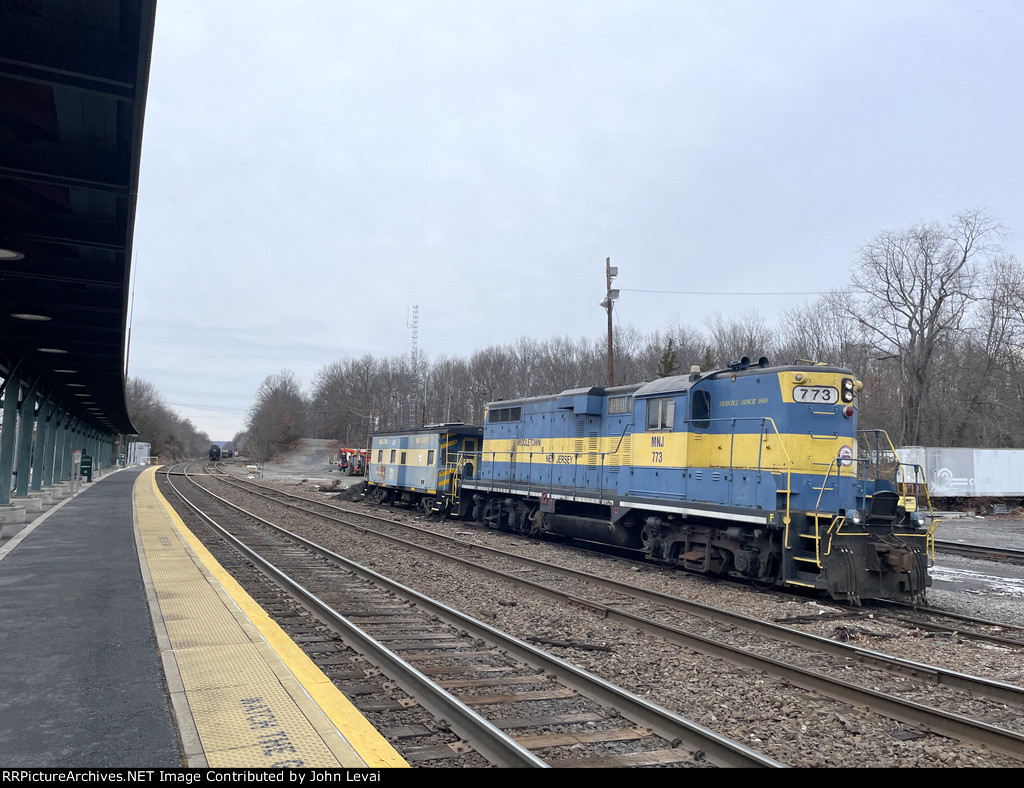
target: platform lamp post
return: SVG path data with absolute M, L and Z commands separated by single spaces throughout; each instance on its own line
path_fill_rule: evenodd
M 610 258 L 606 258 L 606 297 L 598 304 L 607 310 L 607 345 L 608 367 L 608 387 L 614 386 L 613 358 L 613 326 L 612 315 L 614 302 L 619 298 L 619 290 L 611 288 L 612 280 L 618 275 L 618 268 L 610 266 Z

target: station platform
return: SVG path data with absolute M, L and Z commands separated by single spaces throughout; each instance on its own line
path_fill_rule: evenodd
M 0 768 L 324 768 L 375 769 L 406 766 L 405 761 L 204 549 L 156 488 L 155 468 L 130 468 L 108 474 L 38 515 L 0 547 Z

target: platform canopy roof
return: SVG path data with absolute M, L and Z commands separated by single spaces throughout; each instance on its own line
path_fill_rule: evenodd
M 155 0 L 3 0 L 0 4 L 0 377 L 15 374 L 78 419 L 106 433 L 134 433 L 125 404 L 125 364 L 129 280 L 146 94 L 155 20 Z

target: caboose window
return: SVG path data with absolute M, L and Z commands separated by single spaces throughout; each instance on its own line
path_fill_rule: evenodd
M 379 448 L 378 452 L 377 463 L 383 463 L 383 450 Z
M 428 450 L 427 455 L 427 466 L 433 466 L 434 464 L 435 454 L 435 450 Z
M 662 429 L 672 429 L 674 422 L 674 399 L 670 398 L 650 399 L 647 404 L 647 429 L 651 430 Z
M 405 465 L 406 463 L 406 452 L 401 452 L 401 457 L 400 464 Z
M 390 464 L 394 464 L 396 459 L 396 451 L 397 450 L 393 449 L 390 452 Z

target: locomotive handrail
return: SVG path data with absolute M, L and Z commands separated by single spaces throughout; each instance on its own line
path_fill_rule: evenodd
M 934 515 L 931 505 L 930 499 L 928 499 L 929 510 L 931 514 L 929 527 L 925 534 L 925 542 L 926 552 L 934 561 L 935 541 L 934 534 L 940 522 Z M 814 508 L 815 513 L 819 511 L 822 496 L 832 472 L 833 468 L 839 460 L 838 456 L 832 460 L 826 473 L 819 491 L 819 495 Z M 830 536 L 840 530 L 842 523 L 845 519 L 838 510 L 833 513 L 835 516 L 828 532 Z M 821 566 L 821 556 L 819 535 L 817 518 L 815 518 L 815 530 L 816 544 L 818 545 L 817 554 L 818 565 Z M 866 467 L 871 462 L 869 458 L 854 458 L 845 458 L 845 462 L 851 463 L 863 463 Z M 903 466 L 911 466 L 915 467 L 915 481 L 920 466 L 912 463 L 905 463 L 896 460 L 897 469 Z M 862 499 L 866 498 L 866 491 L 861 495 Z M 830 550 L 831 539 L 829 545 L 829 550 L 826 551 L 826 556 Z M 927 500 L 927 488 L 924 484 L 926 495 Z M 836 477 L 841 480 L 841 474 Z M 879 430 L 875 432 L 885 432 Z M 876 475 L 876 481 L 879 479 Z M 895 458 L 895 450 L 893 450 Z
M 610 451 L 575 451 L 571 452 L 541 451 L 520 452 L 513 449 L 499 451 L 495 450 L 466 453 L 480 456 L 482 462 L 484 454 L 489 456 L 489 462 L 508 461 L 510 466 L 508 482 L 513 482 L 513 459 L 520 455 L 527 455 L 531 466 L 535 455 L 554 457 L 561 454 L 572 454 L 574 461 L 574 470 L 579 464 L 579 458 L 586 457 L 601 458 L 594 463 L 600 467 L 600 477 L 604 477 L 607 457 L 620 453 L 629 425 L 624 425 L 622 433 L 618 437 L 617 445 Z M 780 464 L 762 465 L 764 440 L 759 441 L 758 465 L 752 469 L 759 472 L 784 471 L 789 475 L 793 464 L 788 452 L 783 435 L 779 431 L 772 417 L 743 416 L 714 418 L 703 420 L 708 422 L 721 421 L 730 421 L 733 428 L 729 434 L 734 443 L 736 434 L 735 427 L 737 421 L 760 421 L 762 428 L 769 423 L 775 437 L 777 437 L 784 456 Z M 733 470 L 736 465 L 732 462 L 732 448 L 730 454 L 729 470 Z M 574 471 L 573 489 L 576 485 L 576 475 Z M 527 479 L 527 485 L 532 484 L 532 479 Z M 496 477 L 489 479 L 493 483 Z M 613 467 L 608 463 L 607 468 Z
M 880 455 L 880 450 L 878 446 L 878 437 L 883 435 L 892 453 L 896 472 L 900 468 L 913 466 L 915 469 L 915 487 L 917 484 L 919 465 L 914 463 L 906 463 L 900 460 L 898 453 L 887 431 L 882 429 L 875 429 L 871 430 L 858 430 L 858 434 L 873 434 L 876 440 L 875 453 L 877 459 Z M 922 478 L 921 485 L 925 492 L 925 496 L 929 507 L 929 511 L 933 513 L 932 506 L 926 480 Z M 905 496 L 906 486 L 906 482 L 896 482 L 903 486 L 902 492 Z M 878 478 L 878 474 L 876 470 L 876 479 Z M 894 482 L 898 480 L 894 476 Z M 878 461 L 877 465 L 882 464 Z
M 906 497 L 907 482 L 897 480 L 901 468 L 914 467 L 914 475 L 915 497 L 918 485 L 923 489 L 931 523 L 926 535 L 926 549 L 932 561 L 934 561 L 935 546 L 935 533 L 941 521 L 935 515 L 926 480 L 920 465 L 915 463 L 905 463 L 900 460 L 897 452 L 887 431 L 882 429 L 873 430 L 858 430 L 858 433 L 874 434 L 876 441 L 876 457 L 879 453 L 878 444 L 878 437 L 883 436 L 891 451 L 895 462 L 894 475 L 894 480 L 900 487 L 901 496 Z M 878 476 L 876 470 L 876 481 Z
M 818 498 L 816 502 L 813 511 L 820 511 L 821 500 L 827 486 L 828 481 L 831 476 L 832 470 L 840 458 L 836 457 L 831 460 L 820 488 Z M 870 460 L 850 457 L 844 460 L 850 464 L 857 463 L 863 463 L 870 464 Z M 837 480 L 842 481 L 841 472 L 837 474 Z M 856 480 L 856 469 L 853 474 Z M 839 514 L 838 507 L 835 514 Z
M 833 514 L 833 518 L 825 534 L 829 537 L 827 547 L 824 552 L 825 556 L 831 553 L 832 538 L 841 531 L 846 519 L 841 513 L 837 510 Z M 837 457 L 830 462 L 820 489 L 818 499 L 813 510 L 816 515 L 819 511 L 820 502 L 833 469 L 841 460 Z M 814 533 L 816 548 L 816 561 L 819 568 L 823 566 L 822 561 L 822 540 L 820 536 L 818 517 L 814 516 Z M 843 458 L 846 463 L 863 463 L 870 466 L 870 460 L 866 458 L 852 458 Z M 837 479 L 841 481 L 842 475 L 837 473 Z
M 756 472 L 760 484 L 760 473 L 784 472 L 786 478 L 784 490 L 778 490 L 785 495 L 785 509 L 783 524 L 785 529 L 784 542 L 789 543 L 789 527 L 792 521 L 792 483 L 793 461 L 788 451 L 785 439 L 773 418 L 766 416 L 736 416 L 706 419 L 707 422 L 730 422 L 730 455 L 729 459 L 730 491 L 732 490 L 732 477 L 735 471 L 734 450 L 738 423 L 748 421 L 760 423 Z M 525 454 L 531 469 L 535 455 L 555 457 L 560 452 L 518 452 L 511 450 L 485 452 L 481 449 L 477 452 L 460 452 L 456 464 L 459 469 L 464 468 L 470 458 L 477 458 L 478 466 L 473 476 L 477 476 L 484 461 L 495 463 L 508 459 L 508 479 L 504 485 L 495 473 L 490 474 L 488 489 L 491 493 L 497 490 L 512 491 L 516 473 L 512 463 L 516 455 Z M 604 489 L 605 474 L 609 471 L 605 457 L 620 453 L 629 425 L 624 425 L 614 450 L 610 452 L 592 451 L 572 451 L 573 465 L 573 476 L 570 493 L 574 498 L 578 488 L 581 457 L 600 457 L 596 471 L 601 481 L 600 489 Z M 765 463 L 764 450 L 771 447 L 768 441 L 775 437 L 782 454 L 782 458 Z M 526 478 L 528 496 L 532 492 L 534 477 L 531 471 Z M 549 487 L 553 484 L 555 462 L 550 462 L 549 467 Z M 453 491 L 453 501 L 458 494 Z
M 572 494 L 575 498 L 577 488 L 580 456 L 601 458 L 592 466 L 601 481 L 600 489 L 604 489 L 605 468 L 612 466 L 606 464 L 606 457 L 619 453 L 629 425 L 623 425 L 623 428 L 615 448 L 611 451 L 572 451 L 573 465 Z M 508 491 L 512 492 L 512 485 L 515 481 L 515 457 L 524 453 L 528 458 L 530 467 L 532 470 L 534 455 L 553 456 L 560 454 L 569 454 L 565 452 L 517 452 L 514 447 L 512 450 L 500 451 L 459 452 L 459 458 L 468 455 L 479 456 L 479 462 L 483 463 L 485 454 L 490 456 L 489 462 L 495 463 L 500 459 L 508 458 L 509 466 L 507 485 Z M 531 494 L 533 485 L 533 475 L 532 471 L 527 474 L 526 483 L 526 495 Z M 496 488 L 497 476 L 493 474 L 489 478 L 490 484 L 489 491 L 493 492 Z M 550 462 L 549 477 L 553 477 L 555 462 Z M 549 486 L 553 485 L 553 480 L 549 478 Z M 466 460 L 456 460 L 464 465 Z M 587 467 L 591 467 L 589 461 Z
M 785 495 L 786 509 L 783 521 L 785 529 L 784 539 L 788 545 L 788 530 L 791 520 L 792 472 L 793 462 L 789 455 L 784 438 L 778 429 L 773 418 L 766 416 L 738 416 L 736 417 L 724 417 L 701 419 L 702 423 L 720 422 L 725 421 L 731 422 L 730 443 L 730 486 L 734 469 L 732 454 L 736 432 L 735 427 L 737 421 L 760 421 L 761 427 L 759 434 L 758 457 L 758 465 L 756 469 L 759 475 L 764 471 L 771 473 L 774 469 L 784 470 L 786 477 Z M 766 424 L 770 424 L 784 455 L 784 466 L 767 465 L 762 467 L 762 447 L 767 442 L 763 439 L 766 434 L 764 429 Z M 690 433 L 704 435 L 714 433 Z
M 792 461 L 786 449 L 784 438 L 778 429 L 773 418 L 766 416 L 737 416 L 733 417 L 724 417 L 701 419 L 702 423 L 707 422 L 731 422 L 733 429 L 738 421 L 759 421 L 763 427 L 766 423 L 771 424 L 773 430 L 776 437 L 778 437 L 785 456 L 785 467 L 791 471 L 792 465 Z M 756 470 L 770 470 L 776 466 L 766 466 L 763 468 L 759 465 Z M 690 433 L 698 435 L 712 435 L 715 433 Z M 730 434 L 734 438 L 736 433 L 734 428 Z

